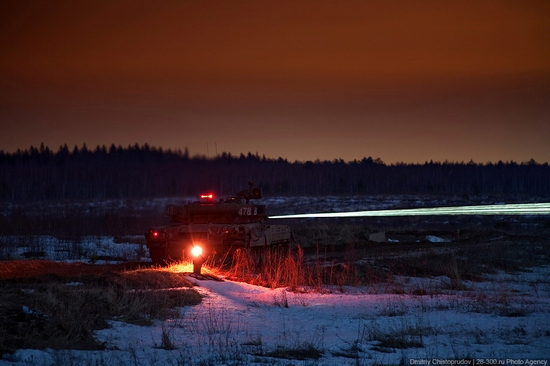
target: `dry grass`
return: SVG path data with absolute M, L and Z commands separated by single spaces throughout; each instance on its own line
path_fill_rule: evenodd
M 265 252 L 261 264 L 255 264 L 254 260 L 245 251 L 237 251 L 233 257 L 232 266 L 226 270 L 218 268 L 219 273 L 231 279 L 248 282 L 252 284 L 273 288 L 282 287 L 288 287 L 295 288 L 302 285 L 304 276 L 302 267 L 303 261 L 303 252 L 299 246 L 295 252 L 287 248 L 274 248 Z
M 178 307 L 200 304 L 201 297 L 183 275 L 164 270 L 154 269 L 141 269 L 95 275 L 90 274 L 68 276 L 50 275 L 13 280 L 8 279 L 0 281 L 0 289 L 3 295 L 0 299 L 0 354 L 9 353 L 21 348 L 86 349 L 102 349 L 103 345 L 97 342 L 93 336 L 93 331 L 107 327 L 109 319 L 115 319 L 135 324 L 149 325 L 153 319 L 162 319 L 174 315 Z
M 389 275 L 386 271 L 382 271 L 364 263 L 354 263 L 350 257 L 350 262 L 330 261 L 321 255 L 317 255 L 314 260 L 306 260 L 303 249 L 299 246 L 294 249 L 268 251 L 261 265 L 255 265 L 251 258 L 243 252 L 238 252 L 233 258 L 232 266 L 228 268 L 206 268 L 207 271 L 232 280 L 247 282 L 251 284 L 272 288 L 286 287 L 290 290 L 298 292 L 313 289 L 320 292 L 326 292 L 330 288 L 336 288 L 343 292 L 345 286 L 358 286 L 369 285 L 387 280 Z
M 449 242 L 434 243 L 424 240 L 412 242 L 387 243 L 374 243 L 364 239 L 367 235 L 360 232 L 367 229 L 356 224 L 352 225 L 343 224 L 342 228 L 324 223 L 310 224 L 309 234 L 323 236 L 325 245 L 317 245 L 304 248 L 299 245 L 291 250 L 268 252 L 262 266 L 256 266 L 244 252 L 237 252 L 233 259 L 233 264 L 230 269 L 217 269 L 218 273 L 231 279 L 272 288 L 286 287 L 294 291 L 308 291 L 312 289 L 320 292 L 345 291 L 347 286 L 367 286 L 395 293 L 409 292 L 414 295 L 428 295 L 443 291 L 468 289 L 467 281 L 479 281 L 484 279 L 487 274 L 493 274 L 498 271 L 515 272 L 534 266 L 550 264 L 550 248 L 545 242 L 545 237 L 536 235 L 519 235 L 493 230 L 463 230 L 460 237 L 455 238 L 453 232 L 414 232 L 410 235 L 422 238 L 428 235 L 438 235 L 454 239 Z M 411 277 L 446 278 L 438 288 L 413 287 L 400 285 L 396 280 L 397 276 Z M 345 233 L 347 243 L 329 244 L 325 235 L 331 230 L 337 233 Z

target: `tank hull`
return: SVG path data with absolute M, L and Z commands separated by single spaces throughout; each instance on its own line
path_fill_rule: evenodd
M 172 262 L 194 257 L 195 262 L 205 261 L 210 259 L 220 261 L 230 258 L 238 250 L 243 250 L 257 259 L 268 247 L 284 247 L 290 244 L 292 234 L 290 228 L 285 225 L 271 225 L 267 223 L 266 206 L 250 204 L 249 199 L 261 198 L 261 191 L 255 188 L 250 191 L 243 191 L 236 197 L 231 197 L 224 201 L 215 202 L 211 201 L 198 201 L 181 206 L 167 205 L 166 213 L 171 219 L 168 225 L 150 229 L 145 235 L 146 243 L 152 261 L 157 264 L 164 265 Z M 200 247 L 201 255 L 192 254 L 193 247 Z

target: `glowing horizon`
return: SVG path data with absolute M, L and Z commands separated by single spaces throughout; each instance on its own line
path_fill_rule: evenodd
M 69 146 L 97 146 L 145 144 L 175 150 L 188 148 L 192 156 L 215 156 L 215 149 L 237 155 L 249 153 L 292 161 L 352 161 L 371 156 L 388 164 L 439 161 L 486 163 L 504 161 L 549 163 L 550 101 L 550 1 L 544 0 L 500 1 L 426 0 L 419 2 L 349 0 L 341 3 L 329 0 L 261 2 L 193 1 L 169 0 L 150 2 L 112 0 L 104 4 L 87 1 L 35 2 L 13 1 L 0 4 L 0 93 L 0 149 L 9 152 L 43 143 L 54 150 L 65 143 Z

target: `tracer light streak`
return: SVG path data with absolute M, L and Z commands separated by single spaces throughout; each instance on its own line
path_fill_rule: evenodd
M 379 217 L 402 216 L 424 216 L 447 215 L 550 215 L 550 203 L 530 203 L 526 204 L 509 204 L 487 205 L 468 206 L 446 207 L 424 208 L 378 210 L 357 211 L 349 212 L 333 212 L 317 213 L 270 216 L 271 219 L 302 218 L 329 218 L 352 217 Z

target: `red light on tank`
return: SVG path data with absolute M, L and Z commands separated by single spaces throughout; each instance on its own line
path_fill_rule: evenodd
M 165 234 L 166 234 L 165 230 L 161 229 L 151 229 L 149 232 L 148 239 L 157 240 L 165 239 Z
M 212 193 L 209 193 L 205 194 L 201 194 L 200 197 L 201 199 L 212 200 L 214 199 L 214 194 Z

